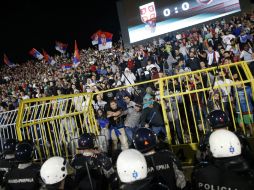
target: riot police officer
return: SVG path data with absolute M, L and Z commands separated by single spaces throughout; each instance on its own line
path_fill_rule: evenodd
M 230 120 L 228 116 L 224 111 L 220 110 L 214 110 L 208 115 L 207 120 L 209 127 L 211 127 L 211 131 L 208 131 L 201 140 L 199 146 L 199 151 L 197 151 L 197 160 L 200 161 L 207 161 L 211 158 L 210 155 L 209 153 L 208 155 L 209 149 L 209 143 L 208 143 L 210 135 L 211 135 L 212 131 L 214 131 L 220 129 L 226 129 L 230 123 Z M 242 133 L 238 132 L 235 132 L 241 143 L 242 147 L 242 155 L 249 163 L 252 168 L 254 164 L 253 157 L 251 147 L 248 142 L 246 137 Z
M 193 189 L 198 190 L 214 189 L 237 190 L 254 190 L 254 172 L 249 166 L 245 159 L 241 155 L 242 150 L 240 141 L 236 135 L 232 132 L 225 129 L 219 129 L 211 133 L 209 140 L 209 149 L 211 156 L 210 162 L 202 162 L 195 167 L 192 174 L 192 181 Z
M 10 169 L 16 166 L 15 162 L 15 149 L 17 141 L 18 140 L 12 139 L 7 139 L 4 144 L 3 149 L 3 156 L 1 160 L 0 161 L 0 187 L 3 187 L 4 185 L 4 181 L 3 179 L 6 172 L 10 171 Z
M 40 179 L 39 175 L 40 167 L 37 165 L 32 163 L 33 158 L 34 154 L 34 149 L 32 145 L 30 143 L 26 142 L 22 142 L 16 146 L 15 153 L 15 158 L 18 163 L 18 167 L 10 170 L 11 171 L 6 174 L 6 189 L 17 190 L 30 190 L 39 189 L 40 185 Z
M 129 149 L 120 153 L 120 154 L 117 159 L 117 172 L 121 182 L 120 189 L 125 190 L 132 190 L 137 189 L 141 190 L 142 189 L 146 190 L 149 189 L 149 188 L 151 181 L 150 179 L 146 179 L 147 177 L 147 164 L 145 159 L 143 155 L 138 151 L 134 149 Z
M 106 189 L 105 186 L 110 183 L 113 190 L 114 184 L 117 183 L 116 178 L 115 172 L 112 165 L 111 160 L 103 153 L 95 149 L 94 139 L 93 135 L 87 133 L 83 133 L 78 140 L 78 154 L 75 155 L 70 165 L 75 169 L 76 169 L 75 180 L 78 189 L 83 189 L 82 187 L 86 186 L 90 186 L 91 189 L 96 190 L 102 189 Z M 89 182 L 89 184 L 86 183 Z
M 145 128 L 139 128 L 134 135 L 133 141 L 135 148 L 144 154 L 147 163 L 148 169 L 148 176 L 151 176 L 158 180 L 161 184 L 163 184 L 169 188 L 170 190 L 174 190 L 179 188 L 182 189 L 186 186 L 186 182 L 185 177 L 181 169 L 181 164 L 180 162 L 173 153 L 168 150 L 162 150 L 156 151 L 155 149 L 157 141 L 156 136 L 156 135 L 151 129 Z
M 117 172 L 121 182 L 119 189 L 122 190 L 168 190 L 169 188 L 163 184 L 162 184 L 153 178 L 153 176 L 147 176 L 148 168 L 144 155 L 138 151 L 134 149 L 129 149 L 121 152 L 117 159 Z
M 63 190 L 74 189 L 73 182 L 71 178 L 68 178 L 67 163 L 66 159 L 56 156 L 50 158 L 46 161 L 43 164 L 40 171 L 40 175 L 42 180 L 46 186 L 46 189 L 49 190 L 57 190 L 61 189 Z

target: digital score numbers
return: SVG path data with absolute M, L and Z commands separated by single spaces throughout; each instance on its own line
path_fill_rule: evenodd
M 163 11 L 163 15 L 166 17 L 168 17 L 173 13 L 177 14 L 179 11 L 179 10 L 182 11 L 188 11 L 190 8 L 190 4 L 187 2 L 183 2 L 181 5 L 177 6 L 175 6 L 173 10 L 169 8 L 164 9 Z

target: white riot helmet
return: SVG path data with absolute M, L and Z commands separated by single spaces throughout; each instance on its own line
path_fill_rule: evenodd
M 134 149 L 128 149 L 121 152 L 117 159 L 117 172 L 121 182 L 126 183 L 130 183 L 139 180 L 141 180 L 147 177 L 147 164 L 145 158 L 142 153 Z
M 217 158 L 221 158 L 232 157 L 237 156 L 241 154 L 241 144 L 237 136 L 232 132 L 225 129 L 218 129 L 211 134 L 209 140 L 210 148 L 211 154 L 212 152 L 213 157 Z
M 46 185 L 50 185 L 58 183 L 62 181 L 67 175 L 67 167 L 66 165 L 67 163 L 65 159 L 61 157 L 59 157 L 55 156 L 57 157 L 52 157 L 50 158 L 46 161 L 43 164 L 40 171 L 40 175 L 43 181 Z

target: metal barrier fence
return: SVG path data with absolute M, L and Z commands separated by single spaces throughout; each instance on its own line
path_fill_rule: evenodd
M 207 126 L 206 117 L 211 110 L 218 109 L 223 109 L 229 116 L 231 122 L 229 126 L 230 130 L 234 131 L 239 130 L 246 134 L 252 132 L 254 123 L 253 118 L 253 107 L 251 104 L 251 97 L 254 93 L 253 78 L 247 64 L 242 62 L 220 66 L 218 71 L 216 68 L 210 68 L 168 77 L 161 79 L 160 84 L 161 103 L 168 137 L 171 143 L 172 139 L 174 144 L 176 140 L 182 144 L 195 143 L 199 142 L 200 138 L 210 128 Z
M 92 94 L 75 94 L 56 97 L 52 97 L 37 99 L 25 100 L 21 102 L 17 122 L 17 133 L 19 141 L 25 140 L 32 141 L 36 146 L 36 150 L 35 159 L 43 160 L 51 156 L 57 155 L 67 157 L 74 155 L 76 151 L 77 143 L 77 138 L 85 131 L 98 134 L 98 130 L 94 122 L 92 109 L 88 109 L 91 108 Z
M 230 130 L 237 130 L 241 129 L 245 134 L 249 133 L 251 124 L 253 126 L 253 111 L 250 103 L 251 93 L 253 99 L 254 89 L 254 80 L 249 68 L 245 62 L 241 62 L 232 64 L 220 66 L 218 70 L 215 68 L 210 68 L 158 79 L 112 89 L 95 93 L 77 94 L 54 97 L 26 100 L 22 101 L 19 108 L 16 126 L 18 139 L 20 140 L 30 140 L 34 142 L 37 148 L 36 155 L 36 159 L 42 160 L 48 157 L 56 155 L 68 157 L 74 155 L 77 144 L 77 138 L 85 131 L 91 132 L 97 135 L 100 134 L 97 124 L 93 107 L 93 99 L 99 94 L 110 96 L 116 99 L 116 92 L 122 89 L 132 92 L 139 101 L 143 101 L 143 95 L 140 94 L 140 90 L 149 87 L 156 88 L 155 97 L 162 107 L 162 113 L 169 143 L 173 145 L 173 149 L 179 153 L 179 148 L 187 146 L 194 150 L 201 137 L 209 128 L 206 123 L 206 115 L 213 109 L 217 109 L 221 108 L 227 112 L 231 119 Z M 192 155 L 187 156 L 192 157 Z
M 11 110 L 13 111 L 1 112 L 0 115 L 0 142 L 1 150 L 3 150 L 3 144 L 6 138 L 7 139 L 11 138 L 13 139 L 17 139 L 16 126 L 16 121 L 18 113 L 18 110 Z

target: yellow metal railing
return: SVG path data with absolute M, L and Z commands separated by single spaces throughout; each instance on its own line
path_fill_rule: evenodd
M 22 101 L 19 108 L 18 116 L 16 126 L 18 139 L 19 141 L 26 140 L 30 140 L 34 142 L 37 148 L 36 155 L 36 159 L 43 159 L 52 156 L 58 155 L 67 157 L 71 156 L 75 153 L 77 145 L 77 138 L 86 131 L 96 134 L 99 134 L 97 125 L 92 118 L 93 114 L 94 114 L 92 109 L 90 109 L 93 95 L 91 94 L 76 94 L 53 97 L 50 97 L 38 99 L 30 99 Z
M 246 134 L 249 126 L 246 125 L 244 120 L 246 111 L 242 111 L 242 105 L 243 98 L 239 95 L 241 88 L 244 92 L 244 98 L 248 109 L 247 114 L 253 114 L 248 101 L 247 86 L 252 87 L 252 96 L 254 93 L 254 79 L 246 62 L 239 62 L 228 65 L 223 65 L 219 67 L 219 75 L 216 67 L 171 76 L 107 90 L 94 93 L 85 93 L 35 99 L 21 101 L 18 113 L 16 126 L 18 139 L 21 141 L 26 139 L 31 140 L 36 144 L 37 150 L 37 159 L 43 159 L 51 156 L 58 155 L 68 157 L 74 155 L 77 144 L 77 139 L 84 131 L 91 132 L 98 135 L 100 133 L 97 124 L 93 107 L 93 100 L 95 95 L 100 94 L 104 94 L 123 89 L 142 87 L 145 88 L 149 86 L 158 89 L 159 93 L 158 101 L 162 108 L 163 117 L 169 143 L 177 146 L 188 145 L 193 148 L 199 142 L 200 138 L 209 128 L 206 123 L 206 116 L 212 110 L 208 108 L 209 102 L 214 108 L 220 104 L 220 108 L 226 111 L 229 115 L 231 119 L 231 125 L 228 127 L 232 130 L 241 130 Z M 218 97 L 211 95 L 212 91 L 217 91 Z M 233 77 L 237 74 L 237 80 Z M 236 121 L 244 121 L 241 124 Z M 220 71 L 224 71 L 224 76 Z M 226 78 L 231 78 L 231 82 Z M 235 112 L 237 107 L 238 113 Z M 213 75 L 217 75 L 214 79 Z
M 236 116 L 235 111 L 236 104 L 240 105 L 239 96 L 239 89 L 235 86 L 240 84 L 243 90 L 249 114 L 254 111 L 249 109 L 250 107 L 246 92 L 246 85 L 250 83 L 253 87 L 253 76 L 251 76 L 250 71 L 246 63 L 242 62 L 227 65 L 219 66 L 219 71 L 227 70 L 229 77 L 233 75 L 231 70 L 234 68 L 235 72 L 238 76 L 238 80 L 232 79 L 229 84 L 224 82 L 230 80 L 226 76 L 222 75 L 215 78 L 211 79 L 210 74 L 215 75 L 216 71 L 216 68 L 210 68 L 167 77 L 160 80 L 160 86 L 161 102 L 165 124 L 166 123 L 167 135 L 170 142 L 172 138 L 170 131 L 176 131 L 176 127 L 180 132 L 178 132 L 178 138 L 181 136 L 183 143 L 194 143 L 199 142 L 200 136 L 202 136 L 208 129 L 206 125 L 205 117 L 209 111 L 207 105 L 208 104 L 209 92 L 213 87 L 213 90 L 217 90 L 220 96 L 221 108 L 228 113 L 231 119 L 232 130 L 237 130 Z M 169 122 L 168 118 L 168 114 L 173 114 L 172 107 L 172 99 L 175 104 L 176 110 L 175 111 L 179 118 L 178 125 L 175 125 L 176 121 Z M 237 106 L 240 107 L 238 115 L 243 119 L 243 114 L 241 110 L 241 106 Z M 165 102 L 169 103 L 169 109 L 167 109 Z M 225 93 L 225 89 L 230 89 L 230 92 Z M 182 83 L 182 78 L 186 83 L 184 86 Z M 204 84 L 204 78 L 206 78 L 207 84 Z M 213 104 L 215 102 L 214 97 L 212 97 Z M 182 108 L 179 108 L 179 104 L 182 104 Z M 178 103 L 180 97 L 182 102 Z M 242 128 L 245 134 L 245 127 Z M 170 83 L 172 87 L 168 87 Z M 236 97 L 233 101 L 232 97 Z M 198 117 L 200 121 L 196 121 Z M 180 88 L 177 89 L 180 83 Z M 166 111 L 170 109 L 169 113 Z M 240 72 L 241 69 L 244 72 Z M 215 85 L 213 85 L 215 79 Z M 184 121 L 185 125 L 182 125 Z M 247 76 L 242 76 L 243 74 Z

